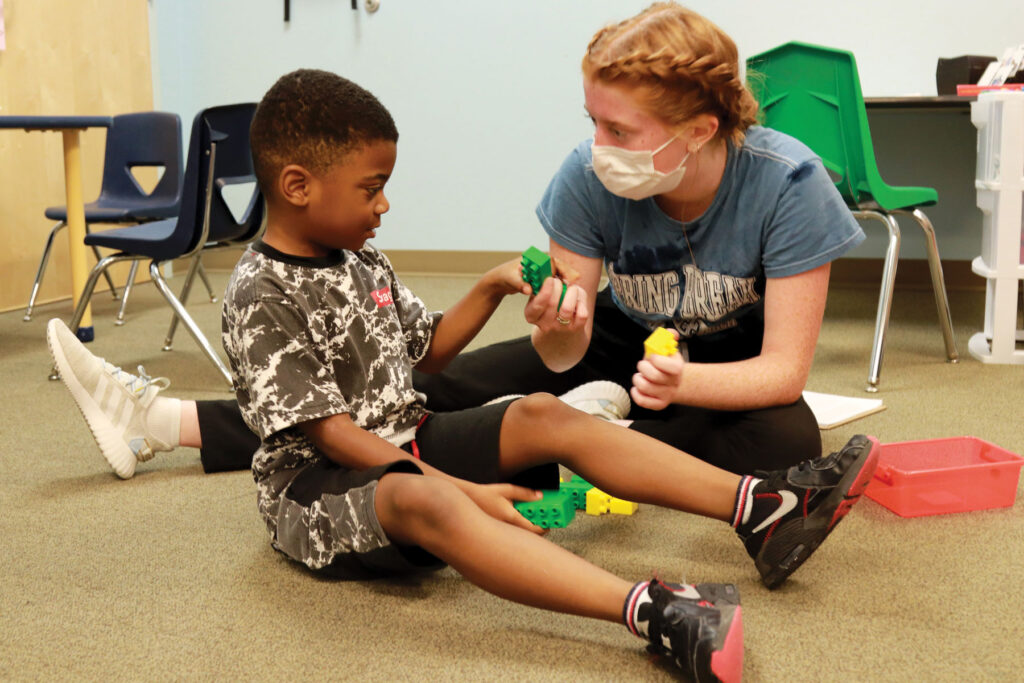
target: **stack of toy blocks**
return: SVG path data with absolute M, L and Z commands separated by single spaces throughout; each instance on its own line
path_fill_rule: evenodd
M 615 498 L 601 491 L 577 475 L 573 475 L 569 482 L 561 481 L 559 490 L 547 490 L 543 492 L 543 497 L 540 501 L 518 502 L 514 503 L 515 508 L 532 523 L 543 528 L 564 528 L 573 520 L 577 510 L 585 510 L 589 515 L 616 514 L 633 514 L 638 508 L 639 504 Z
M 535 295 L 539 292 L 544 280 L 552 276 L 552 267 L 550 257 L 545 253 L 535 247 L 531 246 L 523 253 L 521 258 L 522 274 L 523 280 L 531 286 L 532 290 Z
M 644 344 L 645 352 L 649 354 L 671 356 L 678 352 L 678 344 L 674 336 L 665 328 L 658 328 L 645 340 Z

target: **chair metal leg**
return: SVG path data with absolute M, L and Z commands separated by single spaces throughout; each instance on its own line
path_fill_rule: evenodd
M 121 302 L 115 322 L 115 326 L 122 326 L 125 322 L 125 313 L 128 300 L 136 279 L 139 261 L 135 259 L 131 265 L 127 280 L 122 293 Z
M 108 270 L 104 270 L 103 275 L 107 282 L 113 299 L 118 300 L 118 291 Z M 97 246 L 92 246 L 92 250 L 98 263 L 103 258 Z
M 187 302 L 197 270 L 201 266 L 198 252 L 191 261 L 190 266 L 185 278 L 179 300 L 183 307 Z M 168 351 L 172 350 L 173 338 L 175 334 L 178 322 L 178 318 L 175 314 L 172 318 L 167 335 L 165 339 L 164 351 Z
M 85 284 L 69 325 L 70 330 L 77 335 L 78 329 L 99 278 L 112 264 L 127 260 L 137 260 L 137 257 L 120 253 L 116 253 L 101 259 L 92 269 Z M 53 365 L 49 379 L 52 380 L 59 379 L 57 368 Z
M 889 240 L 884 263 L 882 280 L 876 317 L 875 332 L 871 355 L 868 381 L 866 391 L 873 393 L 878 391 L 880 372 L 884 351 L 885 341 L 891 308 L 901 237 L 898 223 L 893 216 L 875 211 L 854 211 L 854 216 L 859 219 L 874 219 L 885 223 L 889 233 Z
M 928 259 L 932 284 L 940 326 L 942 331 L 948 363 L 957 363 L 959 357 L 953 332 L 951 316 L 941 262 L 937 245 L 934 228 L 927 216 L 919 208 L 912 211 L 896 211 L 892 213 L 906 214 L 914 218 L 925 234 Z
M 234 388 L 231 374 L 187 311 L 180 300 L 176 298 L 159 271 L 159 262 L 153 261 L 150 265 L 150 272 L 153 282 L 175 313 L 176 319 L 181 319 L 186 328 L 205 354 L 218 369 L 227 382 L 230 388 Z
M 26 323 L 30 321 L 31 317 L 48 261 L 56 234 L 67 224 L 63 221 L 58 223 L 51 229 L 38 267 L 37 272 L 23 319 Z
M 209 297 L 211 303 L 217 303 L 217 296 L 216 296 L 206 273 L 205 269 L 200 262 L 197 270 L 199 276 L 206 287 Z M 196 254 L 196 260 L 200 261 L 200 255 Z

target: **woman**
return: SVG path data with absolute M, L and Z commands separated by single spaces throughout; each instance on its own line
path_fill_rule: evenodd
M 657 3 L 633 18 L 598 31 L 588 47 L 582 63 L 586 109 L 595 126 L 594 138 L 575 147 L 557 172 L 536 211 L 550 238 L 550 255 L 580 274 L 557 307 L 563 284 L 552 278 L 525 308 L 526 320 L 535 326 L 532 336 L 462 355 L 443 376 L 418 376 L 417 386 L 428 394 L 430 408 L 449 410 L 505 394 L 545 390 L 556 394 L 593 379 L 608 379 L 630 387 L 635 406 L 630 426 L 731 471 L 782 467 L 820 454 L 821 442 L 815 418 L 802 398 L 824 312 L 831 261 L 865 239 L 819 159 L 799 141 L 755 125 L 758 105 L 742 81 L 734 42 L 709 20 L 674 3 Z M 643 339 L 660 325 L 677 331 L 681 354 L 643 359 Z M 603 265 L 607 270 L 609 286 L 597 291 Z

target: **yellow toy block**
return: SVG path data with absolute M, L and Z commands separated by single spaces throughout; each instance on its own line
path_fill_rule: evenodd
M 638 503 L 612 497 L 610 499 L 610 511 L 612 514 L 627 515 L 631 515 L 638 510 L 639 506 Z
M 645 340 L 644 344 L 645 352 L 649 354 L 670 356 L 678 352 L 678 343 L 672 334 L 665 328 L 658 328 Z
M 630 515 L 637 511 L 639 507 L 637 503 L 616 498 L 594 487 L 586 492 L 586 514 L 597 516 L 609 513 Z

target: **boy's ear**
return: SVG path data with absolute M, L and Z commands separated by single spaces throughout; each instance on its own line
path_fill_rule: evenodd
M 312 174 L 302 166 L 297 164 L 288 164 L 280 172 L 278 178 L 278 187 L 280 194 L 285 201 L 295 206 L 304 206 L 308 204 L 310 198 Z

